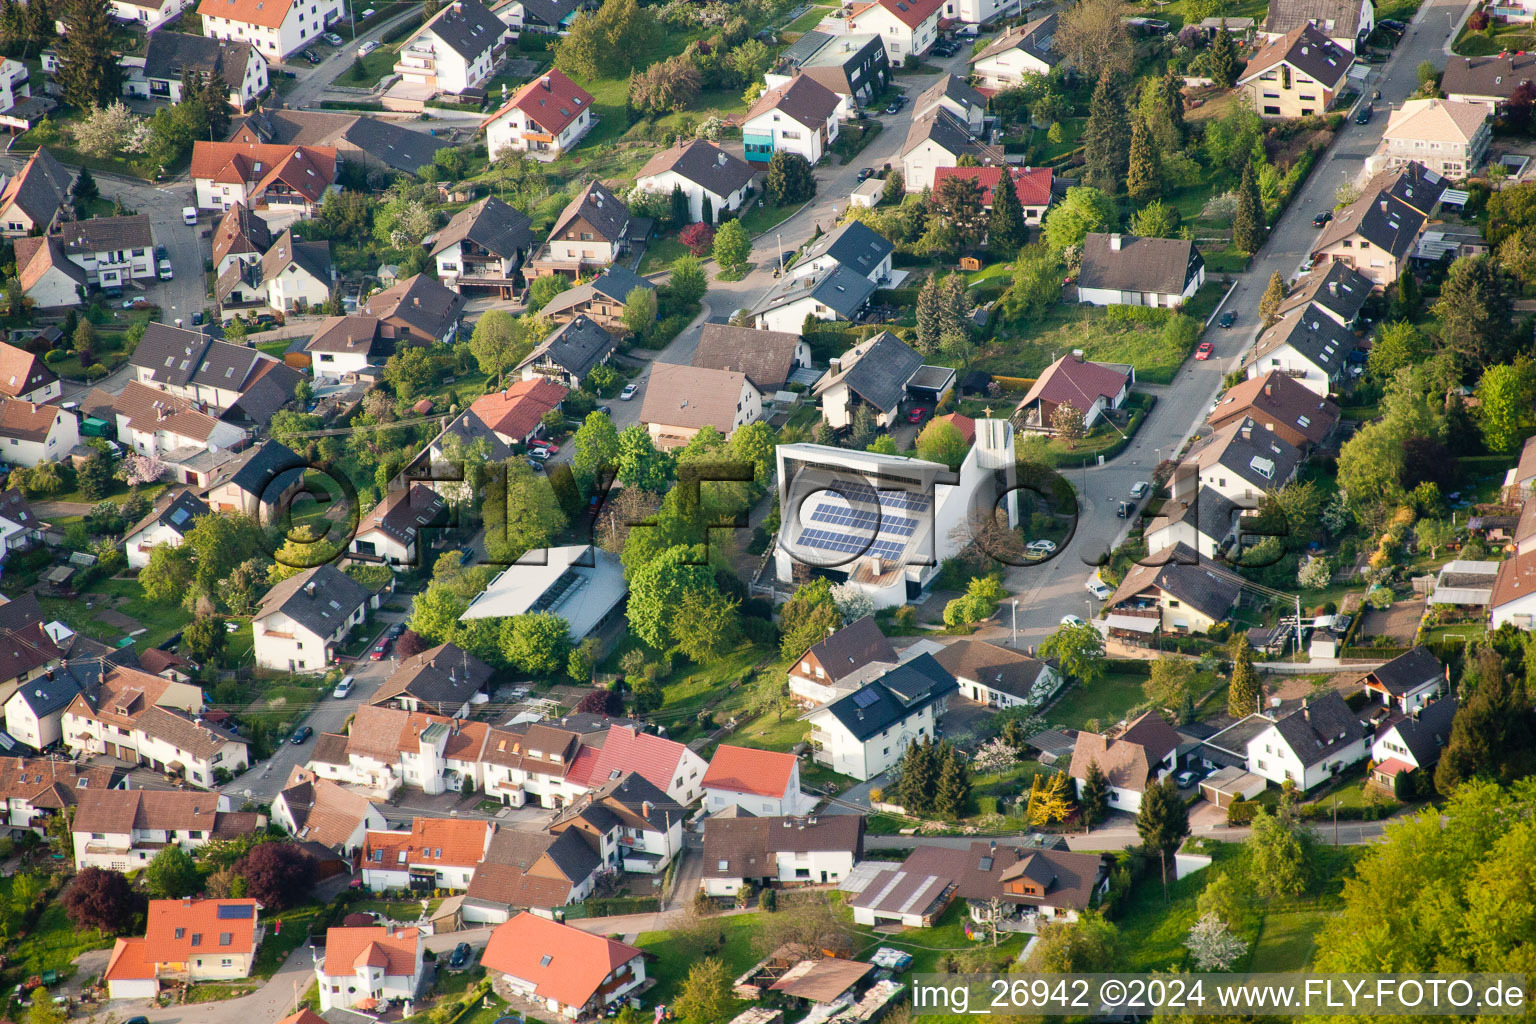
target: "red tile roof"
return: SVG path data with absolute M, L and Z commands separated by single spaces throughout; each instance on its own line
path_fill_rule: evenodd
M 105 980 L 141 980 L 154 978 L 156 974 L 156 965 L 146 957 L 147 947 L 146 939 L 141 937 L 117 938 L 104 973 Z
M 220 17 L 238 22 L 270 28 L 280 27 L 292 5 L 292 0 L 202 0 L 198 8 L 198 14 L 202 17 Z
M 642 955 L 635 947 L 524 912 L 496 928 L 492 933 L 481 960 L 487 970 L 502 973 L 535 985 L 535 992 L 540 998 L 553 999 L 563 1006 L 584 1007 L 607 978 L 617 969 Z
M 715 788 L 769 797 L 783 797 L 790 785 L 797 760 L 793 754 L 721 744 L 710 762 L 702 784 L 704 789 Z
M 421 931 L 416 928 L 393 930 L 382 927 L 334 927 L 328 929 L 322 972 L 331 977 L 352 976 L 360 964 L 383 968 L 388 976 L 409 977 L 415 973 L 417 954 L 421 941 Z
M 521 110 L 528 119 L 548 134 L 557 135 L 579 117 L 582 111 L 590 108 L 594 98 L 558 69 L 551 69 L 539 78 L 531 80 L 515 92 L 505 104 L 480 124 L 481 130 L 514 108 Z
M 182 963 L 195 954 L 253 953 L 256 946 L 256 932 L 261 904 L 253 899 L 185 899 L 181 900 L 152 900 L 149 904 L 145 957 L 153 963 Z
M 949 413 L 935 418 L 951 423 L 958 431 L 963 439 L 968 445 L 974 443 L 975 437 L 975 421 L 970 417 L 957 413 Z
M 436 866 L 473 867 L 482 859 L 490 826 L 484 821 L 459 819 L 418 817 L 413 819 L 411 832 L 376 831 L 370 830 L 365 834 L 364 861 L 377 867 L 398 869 L 402 864 L 397 857 L 400 852 L 406 853 L 406 864 L 428 864 Z M 383 861 L 375 863 L 373 859 L 374 850 L 383 852 Z
M 860 14 L 875 6 L 880 6 L 910 29 L 916 29 L 942 7 L 944 0 L 876 0 L 853 10 L 851 17 L 856 19 Z
M 650 734 L 638 732 L 633 726 L 615 726 L 610 728 L 601 748 L 583 747 L 566 778 L 592 789 L 627 771 L 636 772 L 664 792 L 670 792 L 674 786 L 680 762 L 687 748 L 682 744 Z
M 1020 203 L 1023 207 L 1041 207 L 1050 205 L 1053 171 L 1049 168 L 1035 168 L 1011 167 L 1010 171 Z M 934 190 L 945 178 L 954 177 L 975 179 L 983 188 L 983 205 L 990 206 L 993 201 L 993 191 L 1001 177 L 1002 168 L 997 166 L 982 167 L 945 167 L 936 169 L 934 175 Z
M 253 192 L 262 192 L 272 183 L 280 180 L 315 203 L 335 180 L 337 149 L 327 146 L 302 146 L 196 141 L 194 145 L 190 175 L 195 179 L 205 179 L 222 184 L 253 185 Z M 220 0 L 204 0 L 204 7 Z
M 570 390 L 543 377 L 535 377 L 530 380 L 521 380 L 505 389 L 485 395 L 473 402 L 470 408 L 492 431 L 521 440 L 533 432 L 543 415 L 556 407 L 564 400 Z

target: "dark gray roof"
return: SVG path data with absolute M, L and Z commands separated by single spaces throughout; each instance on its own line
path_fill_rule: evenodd
M 1079 288 L 1148 292 L 1180 295 L 1203 266 L 1203 258 L 1193 243 L 1184 239 L 1142 238 L 1134 235 L 1093 232 L 1087 235 L 1084 244 L 1079 281 Z M 1118 238 L 1119 248 L 1114 247 Z
M 1236 602 L 1241 592 L 1239 584 L 1231 573 L 1217 569 L 1188 545 L 1179 543 L 1161 551 L 1151 553 L 1142 560 L 1134 563 L 1105 606 L 1111 609 L 1135 598 L 1149 588 L 1156 588 L 1193 607 L 1198 612 L 1217 621 L 1224 619 Z
M 840 319 L 851 320 L 876 289 L 876 284 L 850 266 L 839 264 L 806 276 L 788 278 L 769 292 L 754 308 L 754 312 L 761 313 L 800 301 L 809 296 L 834 311 Z
M 1300 286 L 1283 300 L 1276 312 L 1281 316 L 1312 302 L 1332 312 L 1345 323 L 1354 322 L 1372 293 L 1373 283 L 1344 262 L 1332 261 L 1314 268 Z
M 209 514 L 212 509 L 189 488 L 170 488 L 156 500 L 149 513 L 141 520 L 127 530 L 124 537 L 131 537 L 153 523 L 160 523 L 183 537 L 191 528 L 196 517 Z
M 945 151 L 957 157 L 964 154 L 978 152 L 980 148 L 971 133 L 969 125 L 946 107 L 936 107 L 913 119 L 901 151 L 904 156 L 926 140 L 932 140 Z
M 575 318 L 555 330 L 523 361 L 523 365 L 541 360 L 546 356 L 558 365 L 578 378 L 584 377 L 617 347 L 617 339 L 585 314 L 578 314 Z
M 245 421 L 263 429 L 267 428 L 273 415 L 291 401 L 297 384 L 304 377 L 299 371 L 282 363 L 266 368 L 262 375 L 249 385 L 222 415 L 222 419 L 235 422 Z
M 531 248 L 534 243 L 530 220 L 525 214 L 496 197 L 489 196 L 455 214 L 450 223 L 433 237 L 431 252 L 434 256 L 466 239 L 488 252 L 503 258 L 510 258 Z
M 1410 750 L 1420 768 L 1438 761 L 1440 750 L 1448 743 L 1454 717 L 1458 709 L 1458 700 L 1453 696 L 1447 696 L 1424 707 L 1416 714 L 1385 725 L 1384 730 L 1395 728 L 1404 745 Z
M 705 820 L 703 846 L 705 875 L 714 878 L 755 878 L 778 877 L 777 853 L 848 852 L 856 857 L 862 852 L 865 820 L 862 814 L 826 815 L 816 818 L 774 816 L 762 817 L 724 817 L 712 815 Z
M 793 370 L 802 338 L 798 333 L 767 331 L 706 322 L 701 328 L 699 340 L 692 362 L 694 366 L 742 372 L 759 391 L 767 395 L 785 387 Z
M 1303 706 L 1275 722 L 1275 728 L 1305 768 L 1320 763 L 1340 749 L 1361 738 L 1366 731 L 1357 714 L 1351 710 L 1337 691 L 1329 690 L 1320 696 L 1303 702 Z
M 534 19 L 552 28 L 558 26 L 565 19 L 584 9 L 590 9 L 596 5 L 589 0 L 519 0 L 524 8 L 525 16 L 532 15 Z
M 461 315 L 466 300 L 426 274 L 418 274 L 368 298 L 362 312 L 385 319 L 396 319 L 432 339 L 442 338 Z
M 834 682 L 858 672 L 869 664 L 879 662 L 895 664 L 898 656 L 871 614 L 843 627 L 806 651 L 800 658 L 815 658 L 830 679 Z
M 473 62 L 482 54 L 491 49 L 508 30 L 506 25 L 477 0 L 452 0 L 423 28 L 422 32 L 431 31 L 468 62 Z
M 885 331 L 842 355 L 842 371 L 837 374 L 830 373 L 817 384 L 815 390 L 818 395 L 839 381 L 844 382 L 865 401 L 887 413 L 895 410 L 905 396 L 906 385 L 922 365 L 922 357 L 906 343 L 890 332 Z M 856 361 L 849 364 L 850 357 L 856 357 Z
M 1357 37 L 1362 33 L 1360 0 L 1271 0 L 1263 27 L 1266 33 L 1285 34 L 1305 24 L 1311 24 L 1330 37 Z
M 787 82 L 764 93 L 751 108 L 745 118 L 746 123 L 769 111 L 776 110 L 810 129 L 819 130 L 833 115 L 841 101 L 840 97 L 833 91 L 809 76 L 801 74 Z
M 1260 365 L 1262 359 L 1277 348 L 1288 345 L 1331 376 L 1336 375 L 1345 365 L 1349 355 L 1357 346 L 1358 340 L 1353 332 L 1312 303 L 1291 313 L 1259 337 L 1248 360 L 1253 365 Z
M 622 304 L 634 288 L 655 289 L 655 284 L 620 265 L 614 263 L 591 281 L 566 290 L 556 295 L 539 311 L 542 316 L 567 310 L 591 301 L 598 294 Z
M 82 691 L 73 675 L 63 672 L 54 672 L 21 684 L 17 691 L 36 717 L 40 718 L 65 707 Z
M 263 281 L 269 281 L 286 271 L 290 263 L 295 265 L 328 287 L 334 278 L 329 241 L 304 241 L 295 239 L 290 231 L 285 231 L 273 244 L 260 260 Z
M 699 185 L 718 196 L 725 197 L 749 184 L 755 173 L 750 164 L 708 141 L 695 139 L 657 154 L 647 162 L 636 177 L 642 179 L 669 171 Z
M 191 382 L 201 363 L 204 352 L 212 342 L 211 338 L 200 332 L 175 327 L 153 321 L 147 324 L 145 331 L 129 360 L 130 364 L 150 370 L 153 383 L 174 386 L 186 386 Z
M 492 675 L 491 667 L 453 643 L 445 643 L 404 659 L 396 670 L 379 688 L 369 700 L 369 704 L 381 704 L 402 696 L 410 697 L 432 706 L 428 710 L 441 714 L 452 715 L 475 694 L 488 684 Z
M 287 145 L 334 145 L 344 140 L 393 169 L 414 173 L 433 160 L 442 142 L 424 132 L 414 131 L 395 123 L 371 117 L 318 111 L 299 111 L 266 107 L 233 122 L 229 140 L 259 142 Z
M 1368 673 L 1367 678 L 1373 680 L 1394 696 L 1400 696 L 1411 692 L 1431 682 L 1437 683 L 1445 678 L 1445 669 L 1437 657 L 1426 647 L 1415 647 Z M 1485 578 L 1482 585 L 1489 586 L 1489 580 Z
M 1057 28 L 1057 15 L 1052 13 L 1006 31 L 971 59 L 970 63 L 974 64 L 982 60 L 1013 49 L 1019 49 L 1053 68 L 1063 58 L 1054 50 L 1053 43 Z
M 1507 99 L 1521 84 L 1536 80 L 1536 53 L 1524 53 L 1477 57 L 1450 57 L 1441 78 L 1441 89 L 1446 95 L 1487 96 Z
M 1250 81 L 1263 72 L 1282 63 L 1288 63 L 1306 75 L 1330 88 L 1334 88 L 1341 83 L 1354 59 L 1353 54 L 1341 47 L 1308 23 L 1293 29 L 1262 47 L 1249 61 L 1240 82 Z
M 195 71 L 220 78 L 232 90 L 241 90 L 252 49 L 249 42 L 219 40 L 174 31 L 150 33 L 143 73 L 146 79 L 181 81 L 187 72 Z
M 280 474 L 302 471 L 307 465 L 304 459 L 287 447 L 274 440 L 266 440 L 248 452 L 223 482 L 233 482 L 243 491 L 260 497 L 266 493 Z
M 552 228 L 549 237 L 556 237 L 564 228 L 569 221 L 579 216 L 589 224 L 602 239 L 611 243 L 623 238 L 631 217 L 628 207 L 607 187 L 594 180 L 577 196 L 564 209 Z
M 434 153 L 442 146 L 439 141 L 423 132 L 413 131 L 387 121 L 369 117 L 358 117 L 340 133 L 340 138 L 373 156 L 392 169 L 415 173 L 424 166 L 433 162 Z
M 817 30 L 813 30 L 806 33 L 780 53 L 779 60 L 797 66 L 812 56 L 835 37 Z
M 1381 172 L 1369 181 L 1358 199 L 1336 215 L 1314 245 L 1312 252 L 1317 253 L 1339 241 L 1357 234 L 1377 248 L 1385 250 L 1398 259 L 1404 258 L 1413 248 L 1428 217 L 1447 187 L 1446 181 L 1416 162 L 1397 170 Z
M 1220 492 L 1203 484 L 1197 492 L 1194 503 L 1168 501 L 1163 507 L 1161 516 L 1153 521 L 1151 529 L 1155 530 L 1164 525 L 1171 525 L 1182 522 L 1193 516 L 1193 525 L 1201 535 L 1219 541 L 1229 536 L 1235 527 L 1242 507 Z
M 1194 464 L 1206 477 L 1217 464 L 1261 491 L 1279 487 L 1289 480 L 1301 461 L 1301 451 L 1252 419 L 1245 418 L 1240 422 L 1235 420 L 1192 446 L 1185 460 L 1185 465 Z
M 1047 663 L 1034 657 L 993 644 L 977 640 L 961 639 L 947 645 L 934 656 L 941 666 L 959 679 L 970 679 L 987 687 L 1026 700 L 1030 699 L 1035 682 L 1047 667 Z
M 334 632 L 360 607 L 367 603 L 371 596 L 370 590 L 329 564 L 325 564 L 299 573 L 274 585 L 263 598 L 256 618 L 261 619 L 279 611 L 316 634 L 327 636 Z
M 488 461 L 494 463 L 503 462 L 513 454 L 511 448 L 504 442 L 471 410 L 466 410 L 453 421 L 433 443 L 441 446 L 442 438 L 448 434 L 453 434 L 467 445 L 482 440 L 486 443 Z
M 809 261 L 825 256 L 867 275 L 894 251 L 894 247 L 890 241 L 860 221 L 854 220 L 847 222 L 817 239 L 807 251 L 803 259 Z
M 93 218 L 69 222 L 61 226 L 59 236 L 64 244 L 66 253 L 85 254 L 128 248 L 148 249 L 154 243 L 149 216 L 140 214 L 123 216 Z
M 0 197 L 0 210 L 8 203 L 15 203 L 39 226 L 48 225 L 66 201 L 75 176 L 74 172 L 63 165 L 45 148 L 39 148 L 20 171 L 9 183 Z
M 970 107 L 985 109 L 987 102 L 986 97 L 958 76 L 951 73 L 944 75 L 934 84 L 920 94 L 914 104 L 914 112 L 918 117 L 945 99 Z
M 853 693 L 817 711 L 827 710 L 858 740 L 863 741 L 908 718 L 957 689 L 956 680 L 929 654 L 924 654 L 908 662 L 896 666 Z

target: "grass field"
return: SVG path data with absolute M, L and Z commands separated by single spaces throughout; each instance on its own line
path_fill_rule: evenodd
M 752 943 L 757 913 L 710 918 L 711 927 L 717 927 L 724 942 L 707 952 L 700 951 L 688 937 L 675 932 L 648 932 L 640 934 L 634 944 L 657 959 L 647 961 L 647 977 L 656 978 L 657 984 L 647 994 L 648 1003 L 669 1004 L 673 1002 L 693 963 L 707 955 L 723 960 L 728 978 L 736 978 L 759 960 Z
M 73 973 L 72 961 L 85 951 L 112 947 L 114 938 L 93 929 L 79 929 L 68 918 L 60 904 L 55 899 L 46 906 L 32 930 L 7 955 L 5 967 L 17 975 L 17 981 L 48 970 L 57 971 L 62 977 Z M 0 879 L 0 896 L 9 905 L 14 876 Z
M 98 582 L 90 591 L 73 599 L 40 597 L 40 603 L 49 617 L 60 619 L 76 631 L 113 645 L 125 635 L 124 631 L 101 621 L 97 616 L 100 611 L 113 609 L 138 621 L 146 631 L 133 638 L 140 651 L 154 647 L 168 640 L 190 622 L 192 616 L 180 607 L 155 604 L 145 599 L 140 585 L 134 580 L 111 579 Z
M 1045 716 L 1054 727 L 1083 728 L 1088 721 L 1096 720 L 1105 728 L 1117 722 L 1133 708 L 1145 701 L 1141 685 L 1147 680 L 1144 675 L 1109 672 L 1101 681 L 1088 685 L 1076 682 Z
M 979 353 L 972 367 L 1009 376 L 1036 377 L 1056 359 L 1076 349 L 1082 349 L 1089 360 L 1132 364 L 1136 369 L 1138 379 L 1159 383 L 1170 382 L 1194 346 L 1178 344 L 1166 334 L 1162 324 L 1143 323 L 1127 319 L 1111 319 L 1104 308 L 1075 306 L 1061 303 L 1015 327 L 1010 325 Z

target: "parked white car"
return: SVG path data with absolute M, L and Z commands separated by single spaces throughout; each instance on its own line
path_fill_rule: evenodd
M 1085 587 L 1089 593 L 1099 600 L 1107 600 L 1113 591 L 1095 575 L 1086 582 Z

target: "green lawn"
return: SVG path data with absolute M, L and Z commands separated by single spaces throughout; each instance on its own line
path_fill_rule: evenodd
M 1259 939 L 1253 950 L 1252 963 L 1258 969 L 1269 972 L 1302 971 L 1310 965 L 1315 945 L 1315 938 L 1328 915 L 1320 911 L 1296 911 L 1271 914 L 1266 917 L 1261 928 Z
M 802 206 L 796 205 L 777 206 L 763 199 L 760 206 L 755 199 L 750 207 L 739 219 L 750 235 L 755 237 L 772 229 L 799 211 Z
M 366 88 L 371 87 L 392 70 L 398 55 L 396 44 L 388 44 L 381 46 L 365 56 L 356 58 L 346 71 L 335 79 L 335 85 Z
M 910 974 L 947 973 L 946 961 L 953 955 L 979 948 L 981 943 L 966 937 L 965 925 L 968 920 L 968 907 L 965 900 L 956 900 L 945 912 L 934 927 L 926 929 L 909 929 L 896 936 L 886 936 L 861 930 L 860 935 L 867 944 L 865 948 L 856 948 L 855 959 L 863 958 L 881 946 L 890 946 L 904 950 L 913 956 Z M 999 956 L 1015 957 L 1025 943 L 1026 935 L 1014 934 L 998 943 Z
M 812 30 L 831 13 L 832 8 L 827 7 L 813 6 L 781 30 L 787 32 L 804 33 Z
M 669 1004 L 674 1001 L 693 963 L 705 956 L 712 956 L 723 961 L 728 976 L 734 979 L 751 967 L 761 958 L 752 946 L 757 913 L 710 918 L 711 927 L 718 927 L 717 935 L 723 942 L 710 944 L 710 949 L 700 950 L 687 937 L 671 932 L 648 932 L 639 934 L 635 944 L 641 949 L 655 955 L 656 959 L 648 962 L 646 968 L 647 977 L 656 978 L 657 984 L 647 994 L 647 1002 Z
M 125 636 L 124 631 L 99 620 L 98 613 L 104 610 L 113 609 L 138 621 L 146 631 L 133 638 L 139 650 L 149 649 L 167 641 L 189 623 L 192 617 L 180 607 L 155 604 L 145 599 L 140 585 L 134 580 L 109 579 L 96 583 L 90 591 L 71 599 L 40 597 L 40 603 L 48 617 L 60 619 L 77 631 L 112 645 Z
M 276 973 L 291 952 L 307 941 L 309 926 L 326 910 L 325 906 L 317 901 L 312 900 L 300 906 L 263 915 L 266 934 L 257 954 L 251 976 L 266 980 Z M 281 934 L 275 934 L 277 921 L 281 921 Z
M 663 271 L 669 269 L 675 260 L 689 251 L 674 235 L 649 241 L 638 271 L 641 275 Z
M 82 953 L 96 949 L 111 948 L 115 938 L 95 930 L 81 930 L 70 921 L 59 903 L 55 900 L 47 905 L 34 928 L 8 952 L 5 966 L 17 975 L 17 981 L 48 970 L 58 971 L 61 976 L 70 976 L 74 970 L 72 961 Z M 0 893 L 9 902 L 13 878 L 0 879 Z
M 1147 677 L 1139 674 L 1122 674 L 1111 671 L 1101 680 L 1092 684 L 1075 683 L 1045 716 L 1053 726 L 1082 729 L 1089 720 L 1096 719 L 1102 727 L 1107 727 L 1117 722 L 1132 709 L 1144 701 L 1142 686 Z

